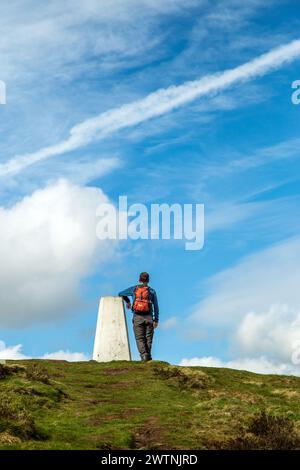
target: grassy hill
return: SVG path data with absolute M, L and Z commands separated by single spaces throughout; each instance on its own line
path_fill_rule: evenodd
M 300 378 L 271 375 L 267 376 L 227 369 L 171 366 L 167 363 L 155 361 L 149 363 L 127 362 L 96 363 L 92 361 L 83 363 L 69 363 L 62 361 L 9 361 L 6 366 L 0 366 L 0 449 L 199 449 L 300 448 Z

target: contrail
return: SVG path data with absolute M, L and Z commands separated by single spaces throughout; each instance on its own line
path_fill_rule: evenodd
M 133 126 L 169 112 L 202 96 L 211 95 L 228 88 L 238 82 L 245 82 L 268 73 L 283 66 L 284 64 L 292 62 L 300 56 L 300 38 L 285 45 L 276 48 L 250 61 L 235 68 L 211 75 L 206 76 L 198 80 L 185 82 L 181 85 L 158 90 L 141 99 L 107 111 L 95 117 L 90 118 L 71 128 L 69 137 L 55 145 L 43 148 L 35 152 L 14 157 L 7 162 L 0 165 L 0 176 L 17 173 L 36 162 L 80 148 L 95 140 L 99 140 L 112 133 L 124 128 Z

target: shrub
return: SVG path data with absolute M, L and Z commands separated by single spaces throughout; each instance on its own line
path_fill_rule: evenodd
M 35 363 L 30 363 L 26 369 L 26 375 L 27 379 L 35 381 L 38 381 L 47 384 L 49 384 L 49 374 L 47 370 L 40 365 Z
M 247 429 L 244 431 L 235 439 L 230 440 L 227 444 L 227 448 L 238 450 L 250 450 L 254 449 L 271 450 L 285 450 L 300 449 L 300 439 L 294 428 L 294 424 L 288 417 L 282 416 L 276 416 L 269 414 L 262 410 L 261 412 L 253 416 Z
M 1 394 L 0 399 L 0 432 L 7 432 L 15 436 L 19 437 L 23 439 L 29 439 L 33 437 L 38 437 L 38 434 L 35 425 L 34 421 L 29 411 L 25 409 L 24 405 L 20 399 L 6 394 Z
M 1 364 L 0 365 L 0 379 L 4 379 L 5 378 L 9 375 L 9 371 L 7 367 L 5 365 Z
M 196 390 L 205 389 L 208 384 L 210 380 L 206 374 L 199 370 L 192 370 L 187 367 L 181 367 L 171 366 L 163 364 L 154 364 L 153 369 L 154 373 L 160 377 L 168 381 L 168 384 L 178 386 L 183 389 L 191 389 Z

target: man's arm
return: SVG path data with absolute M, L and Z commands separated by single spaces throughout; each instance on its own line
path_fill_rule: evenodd
M 130 300 L 128 296 L 133 296 L 134 294 L 134 292 L 135 286 L 132 286 L 128 288 L 120 292 L 119 292 L 118 296 L 122 297 L 123 299 L 126 303 L 128 308 L 130 308 Z
M 153 291 L 153 300 L 154 318 L 154 322 L 157 323 L 159 322 L 159 308 L 157 296 L 155 291 Z

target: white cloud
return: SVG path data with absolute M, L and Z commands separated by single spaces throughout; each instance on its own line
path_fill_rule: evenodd
M 293 311 L 286 305 L 274 305 L 265 313 L 261 312 L 257 313 L 251 312 L 246 315 L 238 327 L 235 336 L 235 341 L 239 351 L 244 355 L 248 355 L 252 357 L 256 357 L 267 353 L 269 357 L 284 361 L 291 361 L 294 353 L 300 340 L 300 312 Z
M 189 359 L 183 358 L 180 363 L 181 366 L 198 366 L 207 367 L 228 368 L 253 372 L 263 374 L 274 374 L 293 375 L 300 376 L 300 368 L 299 366 L 287 363 L 273 362 L 264 357 L 254 358 L 244 358 L 228 361 L 224 361 L 218 358 L 209 356 L 211 357 L 196 357 Z
M 47 81 L 63 76 L 68 79 L 94 68 L 96 73 L 102 69 L 128 65 L 129 61 L 133 59 L 138 63 L 144 63 L 154 46 L 159 45 L 163 39 L 158 28 L 160 19 L 167 15 L 178 14 L 181 10 L 200 2 L 196 0 L 113 0 L 94 0 L 67 0 L 63 2 L 56 0 L 42 4 L 34 0 L 17 0 L 13 2 L 2 2 L 0 23 L 1 31 L 1 49 L 0 54 L 1 72 L 5 80 L 25 80 L 39 77 Z
M 96 236 L 96 210 L 100 203 L 108 203 L 108 198 L 100 189 L 80 186 L 62 180 L 36 191 L 11 207 L 0 209 L 0 300 L 1 304 L 0 323 L 6 327 L 19 327 L 40 321 L 60 318 L 72 309 L 76 310 L 81 303 L 80 294 L 80 281 L 115 253 L 115 242 L 98 240 Z
M 86 354 L 78 352 L 73 352 L 61 350 L 53 353 L 47 353 L 37 359 L 61 360 L 72 362 L 85 361 L 91 360 Z M 22 345 L 20 344 L 13 346 L 6 346 L 4 342 L 0 340 L 0 359 L 13 360 L 18 360 L 31 359 L 33 358 L 22 353 Z
M 290 312 L 300 312 L 300 292 L 298 288 L 300 280 L 300 272 L 299 268 L 300 258 L 300 237 L 295 237 L 248 256 L 241 260 L 238 264 L 215 275 L 208 282 L 208 295 L 196 307 L 192 318 L 210 325 L 230 325 L 235 324 L 251 312 L 261 314 L 268 311 L 274 305 L 287 305 Z
M 53 353 L 47 353 L 42 356 L 41 359 L 59 360 L 63 360 L 71 362 L 75 362 L 86 361 L 90 360 L 90 359 L 86 354 L 78 352 L 73 352 L 61 350 Z
M 235 266 L 222 272 L 211 278 L 208 284 L 209 294 L 198 304 L 189 320 L 200 325 L 222 330 L 226 334 L 228 343 L 230 347 L 230 355 L 237 358 L 229 361 L 213 358 L 195 358 L 195 364 L 204 365 L 214 364 L 219 367 L 229 367 L 245 369 L 259 372 L 290 373 L 299 375 L 300 339 L 300 293 L 299 289 L 300 275 L 299 267 L 300 259 L 300 237 L 295 237 L 245 258 Z
M 15 360 L 26 359 L 26 356 L 21 352 L 22 348 L 22 345 L 20 344 L 13 346 L 6 347 L 5 343 L 4 342 L 0 340 L 0 359 L 13 359 Z
M 48 158 L 70 152 L 102 138 L 119 130 L 133 126 L 169 112 L 200 97 L 215 94 L 239 82 L 245 82 L 264 75 L 300 57 L 300 40 L 295 40 L 287 44 L 274 49 L 269 52 L 233 69 L 229 69 L 224 72 L 205 76 L 198 80 L 187 82 L 181 85 L 158 90 L 139 100 L 105 112 L 93 118 L 88 119 L 70 129 L 70 135 L 67 139 L 56 144 L 43 148 L 36 152 L 18 156 L 0 165 L 0 176 L 17 173 L 32 164 Z

